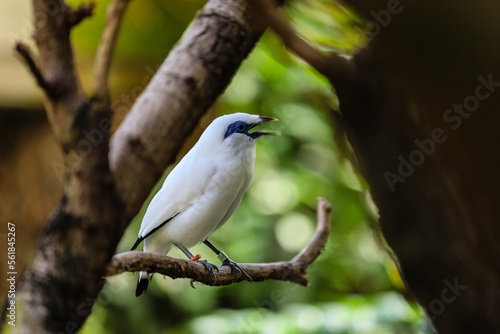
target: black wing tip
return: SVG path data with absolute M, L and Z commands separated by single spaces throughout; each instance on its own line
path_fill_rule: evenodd
M 132 251 L 136 249 L 143 240 L 145 238 L 138 238 L 134 244 L 130 251 Z
M 136 297 L 138 297 L 142 294 L 146 292 L 148 287 L 149 281 L 149 279 L 143 279 L 139 278 L 136 289 Z

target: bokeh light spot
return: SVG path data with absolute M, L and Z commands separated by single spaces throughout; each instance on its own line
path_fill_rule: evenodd
M 313 234 L 313 228 L 309 218 L 303 214 L 293 213 L 283 217 L 277 222 L 275 231 L 278 242 L 283 249 L 290 252 L 296 252 L 301 250 L 309 241 Z

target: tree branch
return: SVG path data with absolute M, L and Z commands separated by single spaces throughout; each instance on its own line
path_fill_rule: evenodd
M 266 28 L 259 16 L 250 9 L 246 0 L 210 0 L 184 33 L 182 38 L 172 50 L 113 136 L 111 143 L 110 164 L 117 190 L 125 204 L 124 215 L 127 222 L 134 217 L 166 167 L 174 161 L 185 139 L 192 131 L 202 116 L 224 90 L 244 58 L 248 55 Z
M 49 2 L 42 0 L 32 0 L 35 30 L 33 36 L 38 50 L 39 58 L 38 64 L 40 72 L 39 77 L 45 80 L 44 91 L 48 98 L 46 102 L 46 112 L 53 131 L 60 144 L 64 147 L 76 142 L 77 138 L 73 137 L 79 133 L 73 130 L 74 120 L 77 115 L 87 108 L 88 100 L 82 89 L 74 64 L 73 53 L 70 37 L 70 30 L 75 23 L 91 14 L 93 6 L 87 4 L 75 9 L 69 6 L 62 0 L 53 0 Z
M 257 12 L 261 14 L 266 23 L 276 34 L 283 42 L 286 47 L 293 53 L 306 62 L 331 81 L 344 81 L 352 77 L 352 66 L 348 60 L 334 53 L 325 55 L 316 49 L 304 39 L 298 35 L 285 16 L 280 10 L 278 6 L 274 0 L 253 0 L 249 1 Z
M 76 8 L 70 7 L 68 13 L 67 18 L 69 26 L 73 26 L 77 25 L 84 19 L 91 16 L 93 12 L 95 5 L 93 2 L 89 2 L 83 4 Z
M 314 235 L 311 241 L 292 261 L 293 262 L 301 263 L 305 266 L 310 265 L 319 255 L 324 248 L 328 238 L 330 231 L 330 218 L 331 204 L 324 199 L 319 197 L 318 201 L 317 216 L 317 227 Z
M 243 275 L 226 267 L 221 267 L 217 273 L 217 278 L 215 282 L 203 264 L 170 257 L 156 253 L 132 251 L 115 255 L 107 267 L 105 276 L 112 276 L 127 272 L 144 271 L 166 275 L 174 279 L 179 278 L 189 278 L 210 286 L 222 286 L 246 280 Z M 316 259 L 325 247 L 330 231 L 330 215 L 331 206 L 325 199 L 319 199 L 317 211 L 317 227 L 311 242 L 296 256 L 290 262 L 281 262 L 254 264 L 239 264 L 254 281 L 275 280 L 290 281 L 305 286 L 309 285 L 306 275 L 308 266 Z
M 94 66 L 94 76 L 95 82 L 94 84 L 93 95 L 99 99 L 109 100 L 108 75 L 119 29 L 122 18 L 129 1 L 130 0 L 115 0 L 109 7 L 107 21 L 104 30 L 96 55 Z
M 39 87 L 43 89 L 44 91 L 48 92 L 50 91 L 49 87 L 42 74 L 38 66 L 32 56 L 29 46 L 19 41 L 16 45 L 15 49 L 20 55 L 24 60 L 28 66 L 32 74 L 35 78 Z

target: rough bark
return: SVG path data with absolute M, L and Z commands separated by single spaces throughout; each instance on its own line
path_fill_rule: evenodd
M 500 102 L 500 45 L 494 41 L 500 40 L 499 3 L 489 1 L 438 3 L 430 1 L 404 2 L 395 7 L 384 1 L 349 0 L 368 20 L 378 24 L 378 33 L 372 32 L 369 46 L 355 56 L 347 70 L 339 71 L 330 78 L 338 94 L 343 121 L 350 141 L 357 156 L 360 170 L 368 182 L 374 199 L 380 211 L 380 224 L 385 237 L 399 259 L 404 277 L 411 291 L 426 310 L 440 333 L 491 333 L 499 331 L 500 283 L 499 242 L 500 234 L 497 189 L 500 179 L 497 169 L 500 149 L 498 134 L 500 118 L 497 108 Z M 388 182 L 387 171 L 399 176 L 399 182 Z M 401 167 L 403 158 L 413 166 Z M 463 104 L 462 112 L 452 110 Z M 382 17 L 386 24 L 382 25 L 376 17 Z

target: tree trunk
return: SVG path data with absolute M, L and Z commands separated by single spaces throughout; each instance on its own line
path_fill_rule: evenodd
M 368 35 L 372 41 L 353 60 L 330 78 L 337 91 L 346 132 L 356 154 L 361 172 L 367 180 L 380 213 L 380 225 L 385 237 L 399 259 L 404 277 L 411 291 L 426 310 L 440 333 L 493 333 L 499 331 L 500 283 L 499 241 L 500 232 L 497 190 L 500 179 L 498 171 L 500 144 L 498 136 L 500 117 L 497 109 L 500 104 L 500 22 L 498 18 L 500 4 L 492 1 L 414 2 L 349 0 L 350 4 L 375 25 Z

